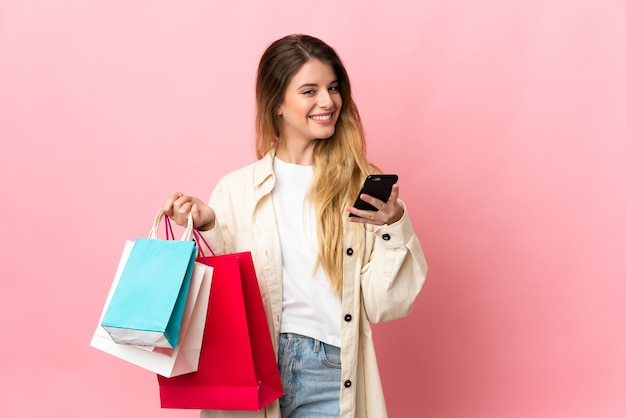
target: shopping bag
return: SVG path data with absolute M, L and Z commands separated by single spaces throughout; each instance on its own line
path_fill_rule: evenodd
M 153 348 L 130 345 L 118 344 L 114 342 L 109 334 L 99 325 L 95 329 L 90 345 L 95 348 L 140 367 L 163 376 L 171 377 L 193 372 L 197 370 L 202 342 L 208 304 L 213 268 L 202 263 L 195 263 L 189 289 L 181 326 L 180 342 L 175 349 L 161 348 Z M 134 242 L 127 241 L 102 314 L 107 308 Z
M 213 279 L 198 372 L 171 378 L 158 376 L 162 408 L 210 409 L 227 410 L 260 410 L 283 394 L 282 386 L 252 259 L 250 252 L 198 258 L 201 262 L 213 267 Z
M 156 217 L 148 239 L 140 238 L 136 240 L 125 264 L 118 282 L 101 322 L 102 326 L 116 343 L 156 347 L 175 348 L 178 344 L 183 315 L 194 264 L 196 249 L 195 243 L 191 239 L 193 232 L 193 222 L 190 213 L 187 229 L 181 240 L 157 239 L 156 234 L 160 222 L 164 215 L 164 211 L 160 210 Z

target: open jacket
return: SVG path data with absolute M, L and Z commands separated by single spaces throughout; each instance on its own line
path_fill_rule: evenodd
M 370 324 L 400 318 L 409 313 L 425 279 L 427 266 L 406 210 L 403 217 L 392 225 L 377 226 L 354 224 L 344 220 L 342 316 L 341 333 L 342 346 L 341 350 L 342 380 L 340 399 L 341 418 L 383 418 L 387 416 Z M 270 151 L 265 157 L 250 165 L 229 174 L 219 181 L 208 202 L 216 213 L 216 227 L 203 234 L 217 254 L 248 251 L 252 254 L 275 352 L 278 346 L 282 309 L 282 260 L 280 243 L 271 194 L 275 183 L 273 168 L 274 151 Z M 261 411 L 202 411 L 201 417 L 256 418 L 276 418 L 281 417 L 277 400 Z M 362 245 L 358 246 L 354 234 L 363 234 Z

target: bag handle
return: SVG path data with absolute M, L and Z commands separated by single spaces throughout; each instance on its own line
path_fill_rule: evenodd
M 148 236 L 149 239 L 156 239 L 158 235 L 158 231 L 161 221 L 165 216 L 166 232 L 166 238 L 169 239 L 170 233 L 173 239 L 173 234 L 171 225 L 169 219 L 165 213 L 164 209 L 160 209 L 156 216 L 151 230 Z M 193 220 L 191 212 L 188 215 L 188 221 L 187 226 L 180 240 L 189 241 L 193 240 L 194 231 Z
M 202 248 L 202 244 L 201 246 L 198 239 L 199 237 L 204 244 L 209 250 L 211 252 L 212 256 L 216 256 L 215 252 L 212 249 L 204 237 L 201 233 L 201 231 L 196 228 L 194 228 L 193 234 L 195 240 L 198 245 L 197 245 L 201 258 L 205 258 L 205 254 Z
M 166 240 L 170 240 L 170 236 L 172 240 L 175 240 L 175 238 L 169 216 L 166 214 L 164 215 L 165 223 L 165 228 Z

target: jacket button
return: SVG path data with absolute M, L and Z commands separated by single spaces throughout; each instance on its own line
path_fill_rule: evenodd
M 344 383 L 344 387 L 347 388 L 351 387 L 351 383 L 352 384 L 350 380 L 346 380 Z
M 390 235 L 388 234 L 383 234 L 382 237 L 382 239 L 387 241 L 390 240 Z
M 344 320 L 347 322 L 351 321 L 352 318 L 351 314 L 347 314 L 344 316 Z
M 353 250 L 352 248 L 348 248 L 346 251 L 346 254 L 349 256 L 353 255 Z

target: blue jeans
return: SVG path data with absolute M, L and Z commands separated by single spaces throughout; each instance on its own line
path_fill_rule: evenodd
M 340 412 L 339 403 L 339 397 L 341 385 L 341 371 L 340 348 L 304 336 L 288 333 L 280 335 L 278 362 L 284 393 L 280 400 L 281 418 L 339 417 Z

